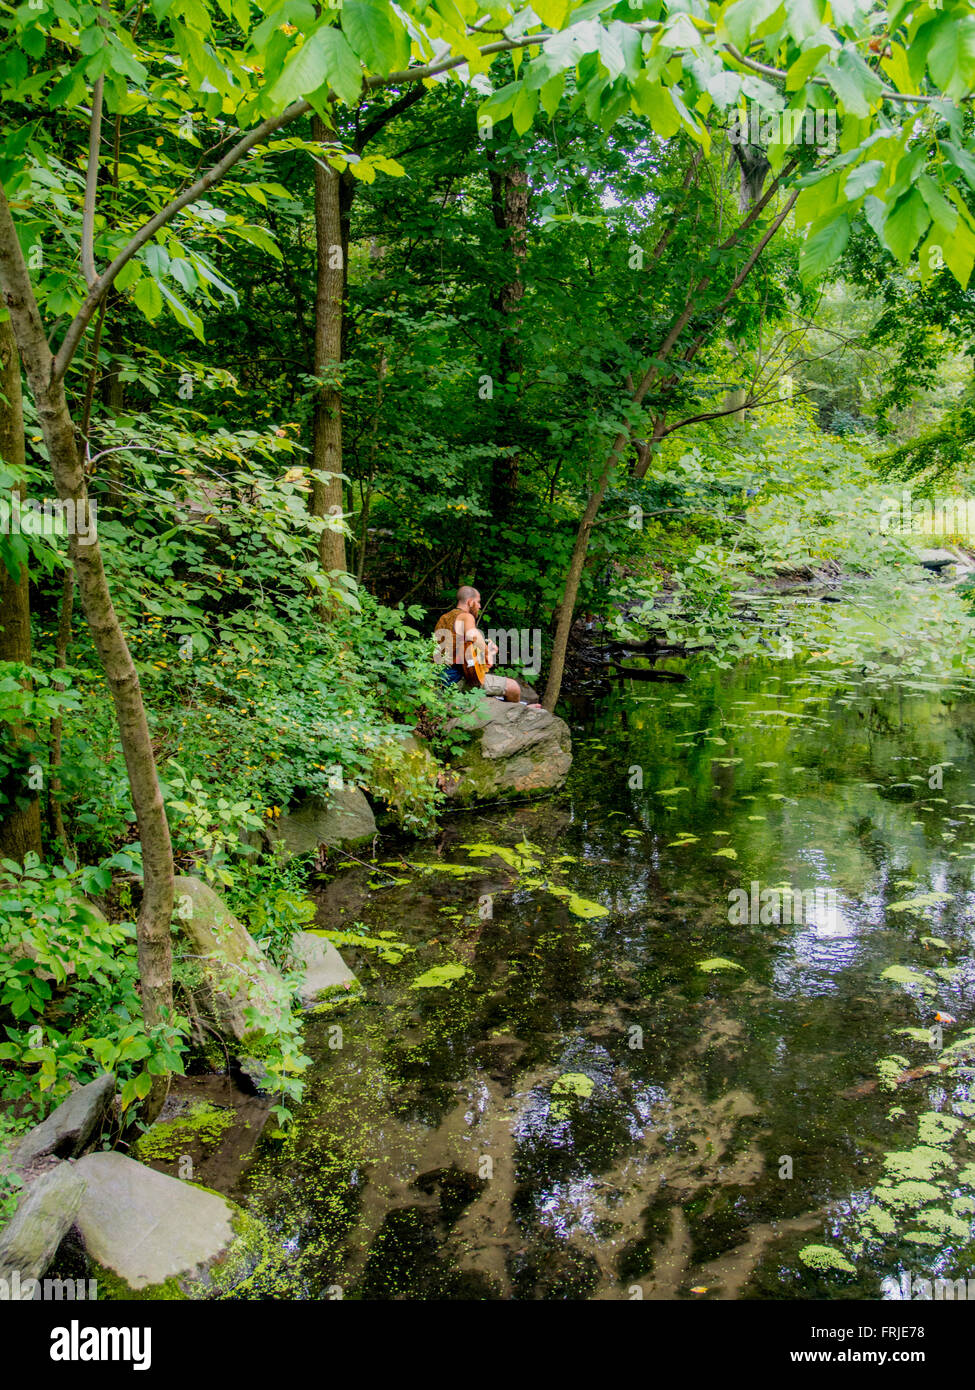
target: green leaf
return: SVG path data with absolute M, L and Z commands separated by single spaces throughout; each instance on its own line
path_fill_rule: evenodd
M 962 174 L 970 186 L 975 190 L 975 159 L 966 149 L 946 140 L 940 142 L 940 148 L 947 156 L 949 160 Z
M 524 88 L 519 92 L 512 111 L 512 120 L 515 131 L 518 135 L 522 135 L 531 127 L 535 113 L 538 107 L 539 95 L 538 91 Z
M 669 91 L 658 82 L 652 81 L 642 74 L 634 85 L 634 100 L 640 113 L 649 119 L 654 132 L 660 139 L 667 139 L 674 135 L 681 127 L 682 123 Z
M 837 64 L 823 69 L 823 77 L 832 88 L 845 110 L 857 116 L 866 117 L 870 114 L 870 107 L 882 93 L 883 83 L 861 58 L 844 49 L 841 53 Z
M 958 212 L 947 200 L 936 182 L 928 174 L 920 174 L 916 185 L 934 221 L 948 230 L 949 234 L 953 232 L 958 220 Z
M 347 37 L 353 50 L 372 72 L 383 75 L 406 67 L 409 63 L 410 47 L 408 34 L 390 7 L 375 0 L 344 0 L 341 11 L 343 32 Z
M 571 7 L 571 0 L 537 0 L 537 3 L 533 0 L 532 8 L 544 24 L 553 29 L 561 29 Z
M 882 160 L 869 160 L 854 167 L 847 176 L 843 191 L 850 201 L 854 201 L 868 191 L 877 185 L 886 167 Z
M 558 73 L 543 84 L 539 92 L 540 104 L 547 116 L 551 119 L 556 115 L 564 89 L 565 79 L 565 73 Z
M 821 59 L 831 50 L 825 45 L 818 45 L 802 53 L 788 69 L 785 86 L 787 91 L 795 91 L 802 87 L 807 79 L 817 68 Z
M 323 26 L 306 38 L 303 45 L 289 60 L 270 92 L 270 99 L 275 106 L 285 107 L 297 100 L 311 95 L 327 85 L 331 86 L 339 98 L 348 105 L 354 105 L 361 95 L 362 73 L 359 61 L 345 36 L 333 26 Z
M 914 249 L 931 221 L 924 199 L 916 188 L 911 188 L 888 213 L 883 226 L 883 239 L 896 258 L 903 264 L 907 264 Z
M 781 0 L 737 0 L 724 13 L 721 23 L 735 45 L 740 49 L 744 49 L 763 23 L 767 20 L 780 8 Z
M 815 224 L 802 248 L 800 259 L 801 273 L 804 279 L 814 279 L 839 258 L 845 248 L 849 238 L 851 225 L 849 216 L 845 213 L 839 216 L 832 216 L 826 221 Z
M 144 276 L 137 284 L 133 298 L 135 304 L 150 321 L 156 320 L 163 308 L 163 298 L 160 288 L 151 276 Z
M 945 261 L 953 276 L 963 288 L 967 287 L 975 264 L 975 235 L 963 215 L 957 223 L 954 235 L 941 242 Z
M 928 55 L 928 68 L 932 78 L 939 88 L 952 100 L 961 99 L 970 93 L 975 82 L 975 17 L 968 15 L 960 19 L 953 16 L 940 26 Z
M 824 8 L 824 0 L 790 0 L 786 6 L 786 25 L 790 34 L 799 43 L 819 32 L 822 25 Z

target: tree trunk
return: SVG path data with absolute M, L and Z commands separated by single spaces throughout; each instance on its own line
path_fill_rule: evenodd
M 20 362 L 10 318 L 0 325 L 0 459 L 13 467 L 22 468 L 25 462 L 25 451 Z M 15 580 L 0 557 L 0 660 L 30 664 L 32 655 L 29 602 L 29 578 L 26 563 L 20 563 L 18 576 Z M 27 781 L 23 786 L 8 788 L 9 794 L 16 795 L 23 804 L 8 806 L 0 820 L 0 855 L 21 862 L 28 852 L 41 853 L 40 797 Z M 33 731 L 24 725 L 14 725 L 10 731 L 14 746 L 33 739 Z M 23 499 L 23 489 L 14 490 Z
M 52 720 L 50 750 L 49 817 L 53 835 L 63 843 L 66 850 L 74 857 L 70 844 L 61 806 L 60 795 L 61 788 L 60 769 L 62 760 L 63 720 L 60 715 Z M 69 564 L 64 573 L 54 665 L 55 670 L 63 670 L 67 663 L 67 653 L 71 638 L 74 604 L 74 573 Z M 62 691 L 65 687 L 62 682 L 55 680 L 51 683 L 55 690 Z
M 342 427 L 340 378 L 346 249 L 343 244 L 339 173 L 330 166 L 315 163 L 315 210 L 317 265 L 315 321 L 314 375 L 323 381 L 315 396 L 313 424 L 313 469 L 330 475 L 328 481 L 313 479 L 311 514 L 320 517 L 343 515 L 342 457 Z M 346 569 L 345 538 L 341 531 L 324 529 L 319 540 L 319 561 L 326 573 Z M 312 139 L 324 145 L 334 134 L 317 115 L 312 121 Z
M 142 850 L 144 890 L 137 923 L 137 949 L 144 1019 L 147 1027 L 157 1026 L 172 1009 L 171 924 L 174 890 L 171 842 L 139 680 L 108 587 L 74 430 L 62 381 L 56 374 L 6 198 L 0 193 L 0 282 L 36 406 L 59 498 L 72 504 L 78 523 L 70 529 L 69 550 L 81 604 L 115 707 Z M 162 1104 L 168 1079 L 161 1078 L 148 1103 L 150 1114 Z
M 527 252 L 527 228 L 530 189 L 526 169 L 513 165 L 503 172 L 489 171 L 492 194 L 492 208 L 496 227 L 506 234 L 507 252 L 511 259 L 510 277 L 492 297 L 492 306 L 502 317 L 498 361 L 499 382 L 502 398 L 495 443 L 506 447 L 510 451 L 492 460 L 489 506 L 495 521 L 510 514 L 515 498 L 518 480 L 519 457 L 515 450 L 515 415 L 512 398 L 523 363 L 520 306 L 524 293 L 523 271 Z
M 592 527 L 602 503 L 614 468 L 630 435 L 622 431 L 615 439 L 613 448 L 606 461 L 596 488 L 590 497 L 580 523 L 570 560 L 560 605 L 547 684 L 542 704 L 550 711 L 554 711 L 560 692 L 570 631 L 573 621 L 575 605 L 585 564 Z
M 121 379 L 121 364 L 120 359 L 124 350 L 121 316 L 123 304 L 121 296 L 110 290 L 106 296 L 106 316 L 108 324 L 108 349 L 110 356 L 108 368 L 101 380 L 102 402 L 114 417 L 124 410 L 124 385 Z
M 590 498 L 579 526 L 560 607 L 548 681 L 543 702 L 547 709 L 554 710 L 559 695 L 574 607 L 585 562 L 591 530 L 608 485 L 614 467 L 632 434 L 632 427 L 618 433 L 595 491 Z M 709 275 L 702 278 L 690 291 L 684 308 L 655 354 L 654 362 L 630 398 L 634 405 L 641 406 L 651 385 L 660 380 L 662 364 L 668 360 L 690 318 L 697 299 L 711 283 Z M 715 331 L 767 245 L 789 213 L 798 195 L 797 189 L 789 195 L 784 204 L 749 254 L 714 312 L 711 333 Z M 775 192 L 776 182 L 722 246 L 726 250 L 736 243 L 743 231 L 755 220 Z M 640 449 L 640 456 L 633 476 L 643 478 L 654 450 L 651 446 Z M 703 332 L 683 355 L 683 361 L 692 361 L 709 336 Z M 652 443 L 656 443 L 662 436 L 665 415 L 661 412 L 655 420 Z

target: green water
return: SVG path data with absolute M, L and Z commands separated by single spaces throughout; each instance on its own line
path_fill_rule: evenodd
M 930 1027 L 942 1012 L 946 1045 L 975 1023 L 971 877 L 975 858 L 975 701 L 948 689 L 840 687 L 785 666 L 693 675 L 684 685 L 632 684 L 572 714 L 575 761 L 567 788 L 544 802 L 444 819 L 436 842 L 385 845 L 377 857 L 386 872 L 350 866 L 319 894 L 319 926 L 367 931 L 413 948 L 391 963 L 370 949 L 342 948 L 366 988 L 366 1002 L 313 1019 L 306 1044 L 316 1063 L 291 1137 L 266 1137 L 234 1195 L 267 1219 L 286 1258 L 279 1293 L 288 1298 L 882 1298 L 882 1279 L 906 1271 L 975 1276 L 970 1215 L 935 1233 L 901 1210 L 887 1235 L 857 1244 L 856 1224 L 883 1172 L 884 1154 L 917 1145 L 919 1116 L 934 1111 L 962 1122 L 945 1151 L 954 1167 L 939 1189 L 945 1209 L 971 1190 L 957 1174 L 975 1160 L 972 1082 L 963 1068 L 871 1090 L 879 1059 L 897 1053 L 913 1068 L 938 1060 L 936 1048 L 894 1030 Z M 729 922 L 729 893 L 753 883 L 832 892 L 804 921 Z M 812 1270 L 798 1253 L 814 1243 L 846 1253 L 856 1272 Z M 949 970 L 924 990 L 880 977 L 890 965 Z M 464 969 L 448 986 L 411 987 L 426 971 L 452 963 Z M 890 911 L 891 904 L 934 891 L 950 896 L 926 908 Z M 479 856 L 493 845 L 516 851 L 509 860 Z M 702 970 L 715 957 L 741 968 Z

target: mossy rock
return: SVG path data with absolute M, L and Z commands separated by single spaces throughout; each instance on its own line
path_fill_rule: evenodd
M 475 738 L 456 758 L 444 778 L 444 792 L 449 799 L 461 805 L 539 795 L 560 787 L 564 782 L 572 763 L 570 732 L 565 721 L 543 709 L 486 698 L 457 721 L 457 726 L 475 730 Z
M 214 889 L 197 878 L 182 876 L 175 879 L 175 915 L 190 952 L 194 978 L 187 980 L 197 1009 L 224 1037 L 259 1085 L 262 1071 L 259 1058 L 266 1033 L 247 1021 L 246 1010 L 253 1006 L 261 1017 L 273 1023 L 290 1013 L 291 996 L 282 976 Z
M 291 807 L 273 824 L 268 827 L 268 836 L 275 842 L 281 842 L 291 854 L 316 854 L 320 846 L 353 848 L 371 844 L 377 832 L 375 816 L 364 794 L 357 787 L 344 787 L 330 792 L 328 799 L 310 798 Z
M 74 1166 L 88 1184 L 77 1215 L 77 1224 L 101 1299 L 174 1300 L 236 1296 L 262 1278 L 274 1253 L 273 1241 L 261 1222 L 214 1191 L 167 1176 L 115 1152 L 88 1155 Z
M 143 1162 L 174 1162 L 191 1145 L 198 1145 L 206 1149 L 214 1147 L 221 1139 L 225 1131 L 235 1123 L 234 1110 L 214 1106 L 206 1101 L 200 1100 L 191 1103 L 186 1109 L 170 1119 L 157 1121 L 137 1140 L 132 1149 L 133 1155 Z

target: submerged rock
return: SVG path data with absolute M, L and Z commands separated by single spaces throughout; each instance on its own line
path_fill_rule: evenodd
M 113 1098 L 115 1090 L 115 1078 L 111 1073 L 106 1073 L 91 1082 L 78 1088 L 42 1122 L 31 1130 L 16 1146 L 9 1158 L 10 1167 L 23 1169 L 39 1158 L 49 1155 L 65 1158 L 80 1156 L 100 1131 L 103 1118 Z
M 260 1224 L 220 1195 L 168 1176 L 115 1152 L 91 1154 L 73 1166 L 87 1185 L 77 1213 L 77 1226 L 102 1291 L 115 1298 L 162 1298 L 205 1297 L 216 1291 L 227 1292 L 251 1276 L 262 1255 L 263 1232 Z
M 306 1007 L 335 991 L 351 993 L 359 989 L 358 979 L 345 963 L 334 945 L 324 937 L 312 932 L 299 932 L 293 938 L 292 949 L 305 966 L 304 980 L 298 996 Z
M 299 804 L 282 816 L 269 830 L 270 837 L 281 842 L 294 854 L 316 853 L 321 845 L 332 847 L 354 847 L 371 842 L 377 833 L 375 816 L 364 794 L 356 787 L 345 787 L 331 792 L 327 803 L 315 798 Z
M 12 1297 L 33 1298 L 33 1286 L 24 1287 L 29 1280 L 36 1280 L 47 1270 L 63 1239 L 74 1223 L 86 1190 L 86 1179 L 77 1164 L 62 1163 L 35 1180 L 24 1193 L 14 1215 L 0 1236 L 0 1277 Z
M 548 791 L 562 786 L 572 762 L 570 733 L 566 722 L 545 710 L 486 697 L 470 714 L 457 721 L 459 726 L 477 730 L 473 740 L 454 761 L 444 777 L 444 791 L 448 798 L 463 805 Z

